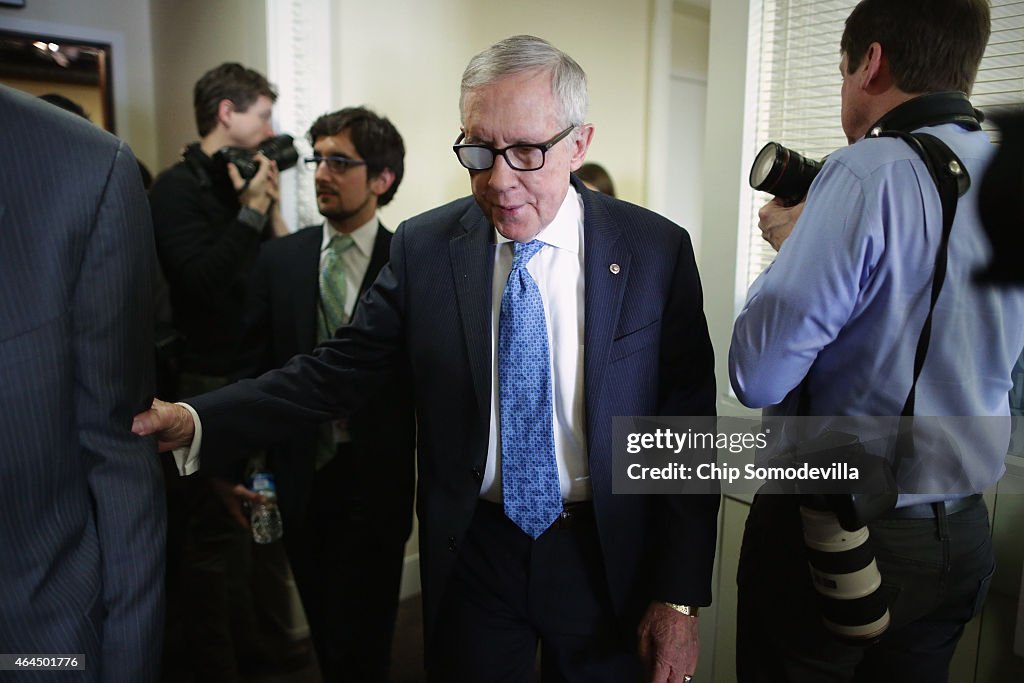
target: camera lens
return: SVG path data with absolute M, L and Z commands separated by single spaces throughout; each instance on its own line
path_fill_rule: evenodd
M 298 160 L 299 155 L 293 143 L 293 137 L 287 134 L 283 134 L 266 140 L 260 144 L 259 149 L 268 159 L 276 162 L 279 171 L 287 170 L 295 166 Z
M 749 175 L 749 184 L 754 189 L 772 194 L 790 205 L 798 203 L 805 195 L 822 166 L 821 162 L 811 160 L 775 142 L 768 142 L 756 156 Z
M 800 511 L 812 582 L 820 597 L 822 616 L 825 627 L 835 635 L 849 642 L 866 643 L 878 637 L 888 628 L 890 621 L 888 606 L 881 591 L 881 578 L 869 539 L 868 527 L 862 527 L 851 532 L 841 527 L 834 512 L 801 506 Z
M 777 165 L 781 168 L 785 163 L 783 156 L 787 150 L 777 143 L 769 142 L 758 153 L 752 166 L 749 178 L 749 183 L 752 188 L 762 191 L 769 192 L 777 177 L 769 184 L 769 179 Z

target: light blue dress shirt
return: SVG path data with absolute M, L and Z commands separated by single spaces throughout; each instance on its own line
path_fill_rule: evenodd
M 891 138 L 869 138 L 832 153 L 812 186 L 802 215 L 774 261 L 751 286 L 745 306 L 736 321 L 729 356 L 730 377 L 737 396 L 748 407 L 768 407 L 766 415 L 796 415 L 801 384 L 810 392 L 810 414 L 826 416 L 899 416 L 911 384 L 916 346 L 929 307 L 931 283 L 943 221 L 936 188 L 923 162 L 905 142 Z M 937 304 L 926 362 L 918 384 L 915 415 L 933 416 L 1009 416 L 1010 371 L 1024 346 L 1024 290 L 992 288 L 973 284 L 973 273 L 988 260 L 989 247 L 977 218 L 977 188 L 993 149 L 986 134 L 949 124 L 921 129 L 944 140 L 964 163 L 974 183 L 960 200 L 952 229 L 947 276 Z M 902 490 L 927 491 L 933 495 L 902 497 L 900 505 L 954 497 L 986 489 L 1002 475 L 1009 437 L 1009 422 L 1004 420 L 947 420 L 953 454 L 918 467 L 915 482 L 900 481 Z

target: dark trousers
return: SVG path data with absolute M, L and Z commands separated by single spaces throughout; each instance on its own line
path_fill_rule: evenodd
M 408 519 L 401 523 L 373 511 L 380 501 L 366 499 L 376 495 L 369 483 L 353 474 L 353 464 L 345 448 L 316 474 L 310 499 L 302 524 L 286 524 L 285 540 L 325 683 L 385 683 L 388 679 L 391 649 L 397 611 Z M 406 501 L 391 507 L 410 515 Z
M 619 629 L 610 602 L 592 507 L 583 506 L 566 525 L 550 529 L 534 541 L 508 519 L 499 505 L 480 501 L 468 532 L 459 548 L 455 569 L 444 594 L 440 614 L 429 645 L 428 678 L 436 683 L 519 683 L 533 681 L 538 642 L 541 647 L 541 667 L 544 683 L 577 681 L 626 683 L 640 680 L 640 666 L 631 643 Z
M 266 671 L 278 664 L 289 643 L 284 623 L 290 615 L 289 597 L 281 581 L 268 576 L 268 568 L 283 566 L 280 544 L 255 545 L 251 532 L 230 517 L 209 478 L 203 472 L 180 478 L 169 458 L 164 459 L 167 488 L 168 519 L 167 621 L 163 662 L 163 680 L 229 683 L 241 680 L 246 671 Z M 182 376 L 183 391 L 186 397 L 218 388 L 226 382 L 223 378 L 186 374 Z
M 869 525 L 870 537 L 883 582 L 881 588 L 890 604 L 891 626 L 878 642 L 867 646 L 848 645 L 837 640 L 823 627 L 818 608 L 818 598 L 810 580 L 797 504 L 792 497 L 777 495 L 756 496 L 746 524 L 738 575 L 737 672 L 740 683 L 803 682 L 940 683 L 947 680 L 950 660 L 964 628 L 983 603 L 994 566 L 986 506 L 982 502 L 950 516 L 943 514 L 930 519 L 882 519 Z

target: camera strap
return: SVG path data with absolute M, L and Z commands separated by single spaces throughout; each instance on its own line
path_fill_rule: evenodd
M 970 178 L 962 162 L 950 148 L 938 138 L 930 134 L 895 131 L 883 131 L 878 135 L 900 138 L 909 144 L 924 162 L 937 189 L 941 205 L 943 222 L 932 281 L 929 309 L 916 346 L 912 384 L 901 412 L 901 423 L 914 415 L 917 383 L 922 372 L 929 345 L 935 309 L 947 272 L 949 241 L 959 199 L 970 187 Z M 895 476 L 904 454 L 913 452 L 913 430 L 907 425 L 901 425 L 892 467 Z
M 945 279 L 948 260 L 948 246 L 959 198 L 969 189 L 971 181 L 963 163 L 949 147 L 937 137 L 924 133 L 914 133 L 892 130 L 881 130 L 877 127 L 869 133 L 869 137 L 895 137 L 903 140 L 915 151 L 925 164 L 938 192 L 942 211 L 942 231 L 936 257 L 931 289 L 929 309 L 916 346 L 912 384 L 901 412 L 901 418 L 908 418 L 914 415 L 917 384 L 923 368 L 929 345 L 935 307 Z M 901 424 L 892 466 L 893 475 L 897 472 L 904 453 L 913 448 L 913 431 Z M 810 398 L 805 381 L 802 385 L 798 405 L 798 415 L 809 415 Z
M 207 167 L 209 157 L 201 150 L 200 143 L 196 142 L 187 146 L 183 152 L 182 157 L 188 167 L 196 177 L 201 188 L 206 189 L 212 187 L 212 182 Z

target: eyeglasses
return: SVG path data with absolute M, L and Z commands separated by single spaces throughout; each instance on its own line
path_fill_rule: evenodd
M 345 172 L 350 168 L 367 164 L 366 160 L 357 160 L 342 156 L 326 156 L 314 155 L 304 159 L 306 167 L 315 171 L 319 166 L 321 162 L 326 163 L 329 170 L 334 173 L 341 174 Z
M 504 156 L 506 162 L 512 169 L 522 171 L 534 171 L 543 168 L 547 151 L 573 131 L 577 127 L 573 124 L 546 142 L 533 144 L 527 143 L 511 145 L 500 149 L 484 144 L 460 144 L 465 137 L 465 133 L 461 133 L 452 147 L 460 163 L 469 170 L 486 170 L 492 168 L 498 155 Z

